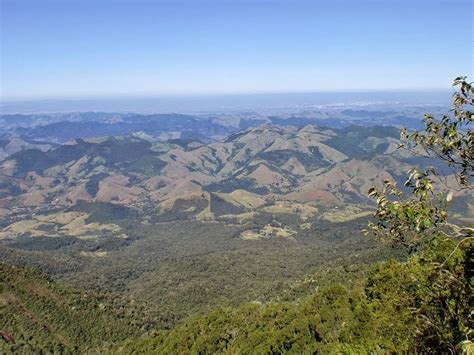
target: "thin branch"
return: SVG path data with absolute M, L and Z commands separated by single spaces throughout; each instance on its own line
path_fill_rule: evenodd
M 446 263 L 454 254 L 458 249 L 463 242 L 467 240 L 474 239 L 474 237 L 466 237 L 458 243 L 454 249 L 441 265 L 440 264 L 439 268 L 443 268 Z

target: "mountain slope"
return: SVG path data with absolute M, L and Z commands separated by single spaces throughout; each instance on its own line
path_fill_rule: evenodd
M 120 298 L 60 287 L 42 274 L 33 270 L 0 263 L 0 352 L 60 352 L 67 349 L 73 352 L 80 351 L 109 342 L 123 341 L 128 338 L 135 337 L 145 332 L 155 324 L 154 319 L 147 314 L 145 310 L 132 302 Z
M 372 203 L 367 199 L 367 189 L 388 179 L 401 180 L 410 167 L 418 163 L 422 168 L 430 165 L 432 161 L 412 156 L 409 152 L 396 149 L 399 143 L 397 130 L 392 127 L 352 127 L 331 130 L 314 126 L 299 127 L 263 125 L 255 128 L 249 128 L 229 137 L 224 141 L 207 144 L 191 140 L 170 140 L 166 142 L 154 143 L 139 136 L 113 137 L 97 139 L 78 139 L 46 151 L 35 149 L 20 151 L 0 162 L 0 215 L 5 217 L 4 227 L 33 213 L 42 214 L 46 212 L 66 210 L 81 201 L 113 203 L 130 207 L 151 218 L 173 219 L 214 218 L 230 214 L 238 215 L 260 210 L 261 206 L 304 203 L 317 207 L 331 208 L 348 204 L 356 204 L 365 209 Z M 225 204 L 212 193 L 232 194 L 235 190 L 257 195 L 258 204 L 241 206 L 230 213 L 229 204 Z M 227 212 L 218 211 L 226 205 Z M 198 208 L 189 208 L 194 203 Z

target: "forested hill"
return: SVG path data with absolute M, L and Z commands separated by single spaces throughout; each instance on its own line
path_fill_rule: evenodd
M 152 319 L 136 304 L 91 293 L 61 288 L 44 276 L 31 270 L 0 264 L 2 327 L 0 346 L 1 352 L 69 352 L 73 353 L 89 351 L 104 353 L 254 353 L 315 352 L 327 353 L 416 352 L 448 351 L 462 341 L 470 310 L 468 301 L 473 294 L 469 279 L 472 272 L 473 254 L 457 250 L 441 272 L 432 269 L 432 264 L 444 262 L 456 244 L 449 239 L 439 238 L 437 242 L 419 254 L 404 262 L 394 260 L 373 265 L 368 273 L 342 286 L 336 274 L 305 296 L 289 302 L 249 303 L 236 308 L 218 309 L 208 314 L 190 319 L 168 331 L 154 328 Z M 441 304 L 457 303 L 457 309 L 443 308 Z
M 156 320 L 149 316 L 144 308 L 125 298 L 95 293 L 94 292 L 62 287 L 58 285 L 46 276 L 34 270 L 0 263 L 0 353 L 16 352 L 23 353 L 60 353 L 64 351 L 71 353 L 79 352 L 108 343 L 124 341 L 128 338 L 136 338 L 155 326 Z

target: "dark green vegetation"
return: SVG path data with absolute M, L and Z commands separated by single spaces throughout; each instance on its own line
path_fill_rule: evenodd
M 442 264 L 455 247 L 455 242 L 445 238 L 434 239 L 424 251 L 405 262 L 391 261 L 374 265 L 366 276 L 358 279 L 350 286 L 333 283 L 322 287 L 310 295 L 296 301 L 264 304 L 249 304 L 236 308 L 225 308 L 189 320 L 168 332 L 158 332 L 153 336 L 130 342 L 115 348 L 113 352 L 121 351 L 125 353 L 142 352 L 187 353 L 280 353 L 291 352 L 318 353 L 427 352 L 448 353 L 457 349 L 456 345 L 465 340 L 465 330 L 472 326 L 469 317 L 472 295 L 473 244 L 463 252 L 459 250 L 441 268 L 433 269 L 433 263 Z M 419 309 L 417 315 L 413 309 Z
M 67 276 L 75 286 L 84 285 L 99 289 L 109 288 L 124 294 L 129 294 L 142 301 L 130 303 L 117 294 L 102 296 L 95 291 L 80 292 L 58 287 L 36 272 L 2 266 L 2 325 L 15 340 L 16 346 L 10 342 L 2 343 L 3 349 L 48 349 L 76 351 L 93 348 L 113 352 L 152 352 L 175 353 L 192 351 L 211 352 L 278 352 L 295 351 L 346 352 L 386 351 L 449 351 L 465 338 L 463 331 L 469 326 L 469 301 L 472 297 L 473 246 L 455 252 L 441 268 L 433 270 L 433 263 L 442 264 L 454 248 L 455 242 L 441 236 L 433 241 L 421 253 L 403 262 L 394 260 L 367 266 L 381 256 L 378 252 L 369 257 L 364 249 L 356 250 L 354 245 L 331 262 L 317 266 L 314 262 L 325 257 L 314 250 L 300 251 L 284 251 L 289 245 L 269 245 L 263 242 L 252 251 L 244 250 L 205 252 L 168 262 L 152 271 L 143 273 L 143 268 L 151 266 L 157 249 L 150 249 L 157 243 L 145 244 L 143 249 L 115 255 L 115 262 L 110 258 L 90 264 L 80 274 L 83 280 L 73 273 Z M 181 245 L 167 246 L 163 252 L 169 255 L 174 248 L 184 255 L 200 245 L 185 237 Z M 143 337 L 148 332 L 170 327 L 183 317 L 207 312 L 211 313 L 189 319 L 167 331 L 162 330 Z M 413 314 L 412 309 L 421 305 L 421 313 Z M 220 249 L 229 248 L 223 241 Z M 320 271 L 307 275 L 310 269 Z M 164 260 L 158 256 L 158 264 Z
M 17 167 L 15 176 L 22 177 L 29 171 L 35 171 L 40 174 L 52 167 L 77 160 L 84 156 L 91 156 L 95 158 L 102 158 L 101 163 L 110 168 L 118 166 L 128 170 L 132 172 L 137 171 L 152 171 L 159 174 L 159 169 L 165 164 L 158 159 L 154 159 L 153 153 L 149 151 L 151 143 L 140 140 L 127 140 L 109 138 L 99 144 L 91 143 L 78 139 L 75 145 L 63 145 L 55 149 L 45 152 L 41 152 L 40 150 L 32 149 L 13 154 L 9 159 L 14 159 L 17 163 Z M 93 174 L 93 179 L 97 176 Z
M 393 250 L 381 248 L 376 242 L 361 236 L 350 237 L 354 228 L 360 230 L 365 225 L 365 221 L 337 224 L 322 222 L 309 230 L 298 230 L 298 241 L 274 239 L 249 242 L 238 238 L 238 233 L 249 226 L 194 221 L 161 223 L 157 225 L 139 225 L 123 219 L 124 227 L 130 239 L 103 238 L 92 240 L 78 240 L 74 238 L 49 238 L 19 239 L 15 243 L 0 248 L 0 258 L 10 263 L 39 267 L 58 280 L 71 286 L 106 292 L 120 293 L 141 301 L 149 301 L 149 310 L 160 319 L 160 327 L 169 328 L 184 318 L 209 311 L 220 306 L 236 306 L 243 302 L 264 301 L 281 298 L 292 298 L 300 294 L 301 290 L 293 288 L 295 281 L 316 270 L 325 270 L 337 267 L 353 268 L 366 265 L 394 254 Z M 271 216 L 262 216 L 255 224 L 271 222 Z M 108 220 L 106 215 L 99 215 L 102 221 Z
M 326 283 L 332 278 L 344 277 L 347 284 L 366 270 L 366 265 L 391 254 L 389 250 L 384 252 L 374 243 L 361 237 L 349 238 L 352 228 L 362 228 L 364 222 L 334 225 L 330 223 L 318 225 L 311 230 L 301 231 L 299 241 L 272 240 L 247 242 L 236 237 L 243 227 L 197 221 L 165 223 L 158 225 L 139 225 L 132 223 L 133 216 L 122 210 L 112 209 L 106 205 L 84 205 L 79 207 L 91 213 L 93 220 L 110 221 L 110 212 L 117 211 L 133 241 L 117 241 L 113 239 L 79 240 L 75 238 L 56 238 L 20 239 L 14 244 L 0 248 L 0 258 L 10 263 L 40 267 L 64 285 L 87 291 L 90 302 L 82 304 L 81 313 L 77 314 L 69 308 L 75 305 L 73 296 L 81 299 L 83 291 L 69 291 L 56 285 L 37 273 L 8 268 L 1 269 L 2 278 L 10 280 L 12 291 L 25 306 L 25 312 L 17 315 L 14 322 L 2 322 L 2 328 L 14 337 L 17 344 L 27 344 L 22 349 L 66 349 L 72 351 L 101 346 L 101 341 L 121 343 L 125 338 L 136 339 L 151 329 L 169 329 L 188 317 L 209 312 L 218 307 L 235 307 L 244 302 L 259 301 L 294 300 L 311 292 L 317 285 Z M 24 292 L 17 285 L 34 285 L 34 282 L 49 285 L 50 299 L 36 300 L 34 293 Z M 50 332 L 28 327 L 30 312 L 50 328 Z M 14 310 L 7 301 L 2 309 L 2 319 L 10 319 L 11 315 L 6 310 Z M 305 282 L 306 274 L 320 270 L 312 282 Z M 89 327 L 86 311 L 94 321 L 94 326 Z M 115 327 L 116 333 L 108 334 L 110 327 Z M 267 223 L 269 219 L 262 216 L 262 223 Z M 52 305 L 51 298 L 61 302 Z M 108 252 L 103 256 L 96 256 L 101 252 Z M 12 344 L 2 344 L 8 349 Z M 124 297 L 135 302 L 123 301 Z M 103 332 L 96 331 L 99 326 Z M 109 296 L 98 296 L 105 293 Z
M 148 315 L 146 308 L 137 306 L 134 302 L 121 298 L 101 295 L 88 291 L 80 291 L 59 286 L 43 275 L 33 270 L 7 265 L 0 262 L 0 322 L 1 326 L 0 341 L 0 352 L 37 353 L 41 351 L 48 353 L 75 352 L 82 351 L 87 348 L 101 346 L 105 343 L 110 343 L 124 340 L 131 337 L 135 337 L 154 327 L 157 321 Z

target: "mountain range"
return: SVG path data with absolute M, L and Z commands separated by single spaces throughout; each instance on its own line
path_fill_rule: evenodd
M 85 236 L 95 233 L 123 236 L 122 230 L 113 224 L 98 225 L 87 223 L 89 214 L 77 206 L 98 203 L 120 206 L 130 213 L 136 213 L 144 222 L 151 223 L 162 221 L 190 219 L 207 221 L 216 220 L 250 221 L 260 212 L 278 215 L 297 212 L 302 224 L 314 217 L 330 219 L 359 217 L 370 214 L 371 206 L 367 194 L 369 188 L 391 179 L 402 183 L 407 171 L 415 164 L 425 168 L 434 162 L 417 156 L 406 150 L 399 149 L 398 131 L 395 127 L 379 126 L 367 127 L 355 126 L 339 129 L 332 129 L 310 125 L 302 127 L 267 125 L 241 130 L 218 142 L 206 143 L 191 139 L 171 139 L 160 143 L 138 135 L 80 139 L 76 139 L 62 145 L 38 145 L 12 154 L 0 162 L 0 214 L 3 218 L 0 239 L 8 239 L 28 234 L 34 236 L 70 235 Z M 444 181 L 449 184 L 454 183 L 454 177 L 445 171 Z M 54 212 L 69 212 L 60 216 L 50 215 Z M 260 236 L 269 234 L 262 231 Z
M 256 127 L 263 124 L 269 124 L 286 126 L 291 125 L 301 127 L 308 125 L 317 125 L 332 128 L 343 128 L 354 124 L 364 126 L 385 125 L 402 126 L 412 128 L 419 128 L 421 122 L 417 117 L 421 115 L 419 107 L 405 107 L 387 108 L 383 110 L 379 108 L 362 109 L 355 106 L 351 108 L 335 108 L 331 107 L 308 109 L 283 109 L 270 112 L 252 112 L 180 114 L 152 114 L 88 112 L 30 114 L 6 114 L 0 115 L 0 137 L 4 139 L 13 137 L 47 141 L 58 143 L 63 143 L 73 139 L 81 138 L 137 134 L 156 140 L 161 141 L 178 138 L 183 139 L 195 139 L 205 142 L 219 141 L 231 134 L 250 127 Z M 439 110 L 439 106 L 430 108 L 435 111 Z

